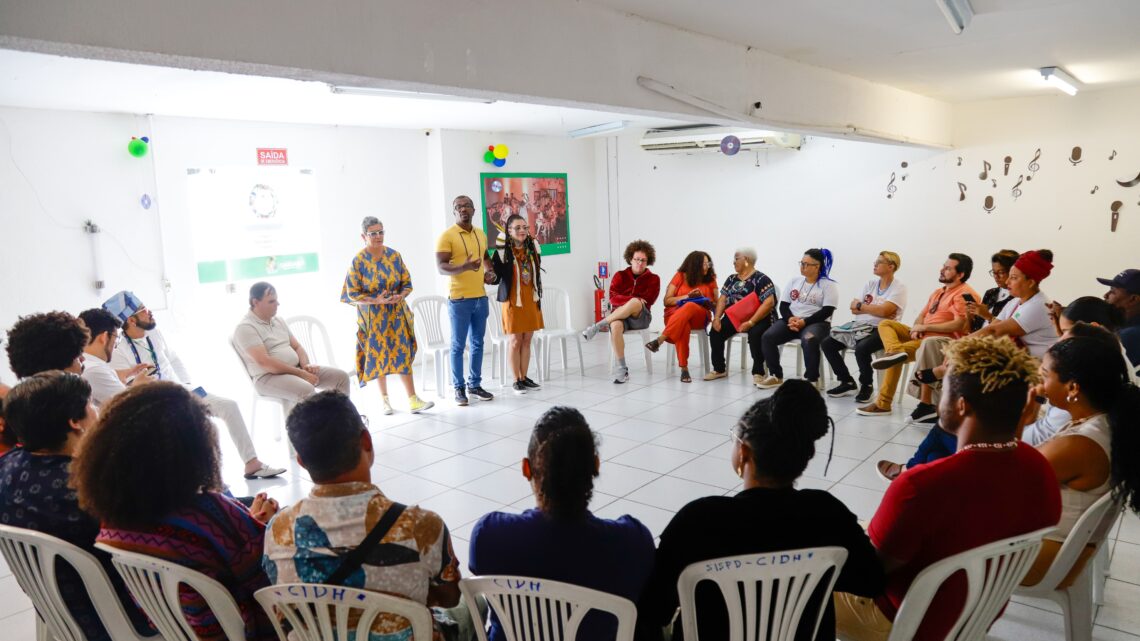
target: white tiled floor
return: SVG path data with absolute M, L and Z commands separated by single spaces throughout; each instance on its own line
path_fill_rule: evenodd
M 580 376 L 575 362 L 566 377 L 556 365 L 543 391 L 519 397 L 487 384 L 499 397 L 491 403 L 475 402 L 467 408 L 455 407 L 449 399 L 435 399 L 438 407 L 423 415 L 382 416 L 375 387 L 353 391 L 353 399 L 369 419 L 378 453 L 373 480 L 392 497 L 403 502 L 416 502 L 441 514 L 452 532 L 457 555 L 464 562 L 472 526 L 479 517 L 490 510 L 523 510 L 534 504 L 519 468 L 535 417 L 559 403 L 579 408 L 600 436 L 602 465 L 592 506 L 597 515 L 610 518 L 632 513 L 658 535 L 678 508 L 696 497 L 737 492 L 741 483 L 730 468 L 728 430 L 742 413 L 765 393 L 752 388 L 749 374 L 735 368 L 729 378 L 705 383 L 696 369 L 692 385 L 665 376 L 664 352 L 654 356 L 654 376 L 646 375 L 637 344 L 627 346 L 632 372 L 629 384 L 613 385 L 609 373 L 606 334 L 585 345 L 586 376 Z M 827 400 L 836 428 L 835 449 L 829 470 L 824 474 L 829 437 L 822 438 L 799 486 L 829 490 L 863 520 L 873 516 L 886 487 L 873 470 L 877 459 L 906 460 L 926 430 L 904 424 L 906 408 L 885 419 L 856 416 L 851 398 Z M 1098 609 L 1094 639 L 1140 641 L 1140 518 L 1130 513 L 1112 533 L 1113 558 L 1103 606 Z M 1050 603 L 1017 597 L 991 631 L 993 639 L 1064 639 L 1060 610 Z M 293 463 L 283 477 L 267 481 L 244 481 L 234 448 L 222 430 L 225 461 L 224 477 L 237 495 L 266 491 L 285 505 L 306 495 L 312 486 L 305 472 Z M 0 563 L 0 639 L 32 639 L 35 614 L 6 567 Z M 262 424 L 255 439 L 263 460 L 283 465 L 288 457 L 285 443 L 273 440 L 273 431 Z M 261 412 L 263 420 L 281 420 L 271 412 Z

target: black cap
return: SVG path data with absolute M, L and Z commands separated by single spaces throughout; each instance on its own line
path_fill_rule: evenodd
M 1129 294 L 1140 295 L 1140 269 L 1126 269 L 1112 279 L 1096 278 L 1099 283 L 1112 287 L 1116 287 L 1126 290 Z

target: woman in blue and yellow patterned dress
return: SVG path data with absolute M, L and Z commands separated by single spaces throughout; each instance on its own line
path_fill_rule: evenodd
M 386 415 L 394 413 L 387 394 L 386 376 L 390 374 L 399 375 L 408 395 L 411 413 L 418 413 L 432 407 L 434 403 L 421 400 L 415 393 L 412 372 L 412 365 L 417 348 L 412 317 L 405 300 L 412 290 L 411 278 L 399 252 L 385 245 L 384 226 L 376 217 L 368 216 L 361 222 L 362 236 L 365 246 L 354 258 L 346 276 L 340 300 L 357 308 L 357 335 L 356 370 L 361 387 L 371 380 L 377 379 Z

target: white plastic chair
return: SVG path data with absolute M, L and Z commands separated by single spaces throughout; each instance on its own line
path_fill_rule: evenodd
M 906 641 L 913 638 L 937 592 L 947 578 L 960 571 L 964 571 L 968 587 L 964 607 L 945 638 L 957 641 L 981 641 L 1014 590 L 1031 567 L 1040 549 L 1043 536 L 1053 531 L 1054 526 L 1030 533 L 989 543 L 946 558 L 925 568 L 913 581 L 898 609 L 888 641 Z
M 441 296 L 423 296 L 413 300 L 410 305 L 414 319 L 414 328 L 419 350 L 424 356 L 424 365 L 421 369 L 421 381 L 420 388 L 426 390 L 426 362 L 429 355 L 433 358 L 434 364 L 437 396 L 443 397 L 449 372 L 450 346 L 450 333 L 446 326 L 448 316 L 446 310 L 448 299 Z
M 217 581 L 197 571 L 147 555 L 126 551 L 101 543 L 95 543 L 97 547 L 110 553 L 114 565 L 121 575 L 135 600 L 166 641 L 197 641 L 198 637 L 183 614 L 179 596 L 179 586 L 184 583 L 200 595 L 214 615 L 228 641 L 245 641 L 245 631 L 239 608 L 228 590 Z
M 334 368 L 339 368 L 333 352 L 332 343 L 327 330 L 321 321 L 313 316 L 299 315 L 286 318 L 286 323 L 289 331 L 297 340 L 308 355 L 312 363 L 319 364 L 326 364 Z M 350 379 L 354 379 L 357 375 L 354 368 L 349 373 Z
M 337 641 L 350 639 L 367 640 L 377 615 L 388 613 L 402 617 L 410 622 L 414 641 L 431 641 L 433 633 L 432 613 L 423 605 L 400 597 L 348 587 L 309 583 L 286 583 L 259 589 L 254 596 L 267 613 L 281 641 Z M 282 619 L 288 620 L 292 632 L 286 632 L 282 625 Z M 350 618 L 359 618 L 350 625 Z
M 1103 581 L 1097 562 L 1102 551 L 1108 549 L 1104 544 L 1123 507 L 1120 501 L 1114 500 L 1110 492 L 1102 497 L 1084 512 L 1066 538 L 1046 573 L 1036 585 L 1015 587 L 1014 593 L 1023 596 L 1047 598 L 1061 606 L 1064 615 L 1066 641 L 1090 641 L 1092 637 L 1094 606 L 1094 584 Z M 1058 587 L 1072 570 L 1085 546 L 1093 546 L 1096 550 L 1073 583 L 1067 588 Z
M 693 563 L 682 572 L 677 583 L 684 637 L 694 641 L 698 639 L 697 611 L 695 598 L 697 585 L 704 581 L 713 581 L 720 590 L 728 610 L 729 634 L 727 641 L 784 641 L 793 639 L 806 607 L 817 587 L 826 577 L 827 587 L 819 611 L 814 613 L 816 631 L 829 600 L 839 573 L 849 553 L 843 547 L 819 547 L 726 557 Z
M 257 410 L 259 402 L 267 402 L 281 409 L 281 422 L 276 423 L 274 438 L 278 441 L 282 440 L 283 427 L 290 408 L 287 400 L 275 397 L 265 396 L 259 393 L 250 375 L 243 356 L 239 347 L 231 341 L 230 345 L 244 375 L 244 380 L 248 381 L 251 394 L 251 410 L 249 428 L 252 436 L 257 424 Z M 294 452 L 290 441 L 289 445 L 291 457 Z
M 636 619 L 636 605 L 631 601 L 619 596 L 571 584 L 539 578 L 505 575 L 487 575 L 462 579 L 459 585 L 475 626 L 478 640 L 487 641 L 485 620 L 479 610 L 479 598 L 484 598 L 502 626 L 507 641 L 573 641 L 584 617 L 592 609 L 613 614 L 617 620 L 616 641 L 632 641 Z
M 652 361 L 652 353 L 643 346 L 647 341 L 647 337 L 652 337 L 658 332 L 650 328 L 633 330 L 625 329 L 623 332 L 623 337 L 627 359 L 632 350 L 637 350 L 641 352 L 644 358 L 646 369 L 649 375 L 653 374 Z M 610 355 L 609 364 L 610 370 L 613 371 L 616 360 L 616 354 L 613 349 L 612 338 L 608 341 Z
M 704 373 L 711 372 L 710 351 L 709 340 L 705 328 L 691 330 L 689 338 L 690 342 L 695 338 Z M 666 352 L 666 375 L 671 374 L 674 368 L 677 367 L 675 353 L 676 349 L 674 343 L 666 343 L 667 347 Z
M 488 336 L 491 346 L 492 368 L 491 380 L 498 378 L 501 387 L 507 387 L 509 383 L 513 384 L 513 378 L 508 383 L 507 374 L 510 337 L 503 332 L 502 311 L 502 304 L 496 301 L 489 302 L 490 314 L 488 321 Z M 544 381 L 542 365 L 543 361 L 542 356 L 544 346 L 541 341 L 535 340 L 532 343 L 532 354 L 539 380 Z
M 569 293 L 562 289 L 550 287 L 543 290 L 542 307 L 544 329 L 538 331 L 536 337 L 541 345 L 539 352 L 541 356 L 541 372 L 544 380 L 549 377 L 552 347 L 554 340 L 559 343 L 561 359 L 564 374 L 568 371 L 567 340 L 573 338 L 578 352 L 580 375 L 584 376 L 584 363 L 580 332 L 573 328 L 573 318 Z
M 0 524 L 0 550 L 21 588 L 31 600 L 37 613 L 37 639 L 65 641 L 84 641 L 86 637 L 62 598 L 56 579 L 56 559 L 61 559 L 76 570 L 104 627 L 112 639 L 121 641 L 149 639 L 153 641 L 158 637 L 145 637 L 137 633 L 118 598 L 102 565 L 93 555 L 70 543 L 43 533 Z
M 727 339 L 725 345 L 726 353 L 725 357 L 726 369 L 731 361 L 732 355 L 733 343 L 739 339 L 740 345 L 740 370 L 748 370 L 747 361 L 747 357 L 749 353 L 747 348 L 748 344 L 748 336 L 747 332 L 738 332 Z

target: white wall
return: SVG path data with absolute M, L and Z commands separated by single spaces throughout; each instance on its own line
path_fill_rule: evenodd
M 956 132 L 961 148 L 945 152 L 810 138 L 802 151 L 743 152 L 732 158 L 719 155 L 659 156 L 640 151 L 637 132 L 619 138 L 619 209 L 613 220 L 623 243 L 637 236 L 652 240 L 658 249 L 658 272 L 668 278 L 690 249 L 710 251 L 721 278 L 728 274 L 733 248 L 749 244 L 760 251 L 759 267 L 780 285 L 798 273 L 795 263 L 807 247 L 826 246 L 835 253 L 835 276 L 845 303 L 870 276 L 871 263 L 879 250 L 893 250 L 902 255 L 901 277 L 914 292 L 906 317 L 912 319 L 925 296 L 936 286 L 937 268 L 951 250 L 970 254 L 977 263 L 971 283 L 980 290 L 991 286 L 988 258 L 998 248 L 1051 248 L 1056 254 L 1056 269 L 1042 289 L 1062 303 L 1084 294 L 1100 295 L 1105 289 L 1092 279 L 1140 265 L 1140 187 L 1122 188 L 1114 180 L 1135 178 L 1140 169 L 1140 124 L 1134 118 L 1140 90 L 970 104 L 958 109 Z M 1015 201 L 1010 191 L 1039 147 L 1042 153 L 1034 180 L 1022 183 L 1022 196 Z M 1109 232 L 1110 203 L 1116 199 L 1123 202 L 1117 233 Z M 983 159 L 991 162 L 999 187 L 979 180 Z M 1073 166 L 1067 159 L 1073 146 L 1083 147 L 1083 162 Z M 996 210 L 989 214 L 982 209 L 987 194 L 995 197 Z M 893 171 L 897 190 L 888 200 L 887 185 Z M 967 200 L 959 201 L 958 181 L 967 185 Z M 1002 162 L 1005 155 L 1014 157 L 1007 177 Z
M 58 308 L 74 313 L 97 305 L 118 289 L 131 289 L 158 312 L 164 330 L 180 339 L 177 344 L 194 371 L 230 357 L 221 340 L 245 309 L 249 282 L 236 283 L 236 293 L 221 296 L 223 284 L 198 287 L 191 243 L 191 224 L 185 198 L 187 169 L 255 164 L 256 147 L 287 147 L 291 167 L 313 169 L 316 178 L 321 222 L 320 274 L 284 277 L 277 280 L 284 315 L 307 313 L 322 317 L 330 328 L 340 366 L 350 367 L 355 323 L 352 308 L 337 302 L 346 267 L 360 246 L 359 219 L 374 214 L 385 222 L 389 242 L 404 254 L 419 294 L 435 293 L 434 264 L 426 238 L 431 235 L 428 207 L 428 146 L 423 132 L 218 121 L 155 117 L 151 129 L 147 117 L 0 108 L 0 136 L 11 137 L 11 157 L 0 151 L 0 235 L 4 240 L 5 269 L 0 272 L 0 327 L 8 327 L 19 315 Z M 90 286 L 92 263 L 87 237 L 77 228 L 89 217 L 102 226 L 106 289 L 100 295 Z M 151 137 L 151 154 L 142 160 L 130 157 L 125 150 L 131 135 Z M 147 212 L 137 202 L 144 191 L 157 203 Z M 164 292 L 162 277 L 169 279 L 169 295 Z

